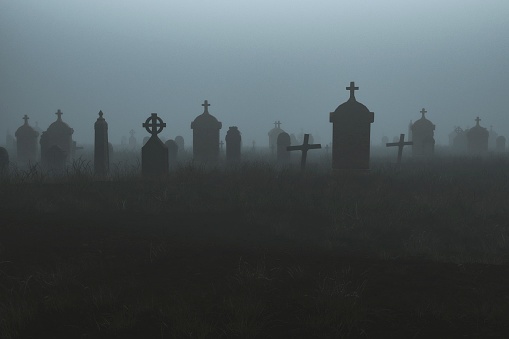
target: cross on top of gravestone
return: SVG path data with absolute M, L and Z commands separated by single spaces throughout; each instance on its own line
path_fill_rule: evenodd
M 208 100 L 205 100 L 203 104 L 202 105 L 204 108 L 204 113 L 209 113 L 208 111 L 208 107 L 211 106 L 208 102 Z
M 459 127 L 456 127 L 454 131 L 458 134 L 462 133 L 463 131 L 463 129 L 462 128 L 458 126 Z
M 23 118 L 24 122 L 25 120 L 25 125 L 29 124 L 28 123 L 29 117 L 25 114 Z
M 476 126 L 479 126 L 479 122 L 482 120 L 478 117 L 477 116 L 475 120 L 476 122 Z
M 303 144 L 299 146 L 288 146 L 286 151 L 301 150 L 302 154 L 301 159 L 301 167 L 302 171 L 305 168 L 307 155 L 308 150 L 313 149 L 319 149 L 321 148 L 321 144 L 309 144 L 309 134 L 304 134 L 304 137 Z
M 397 163 L 400 164 L 402 156 L 403 148 L 406 145 L 413 145 L 413 142 L 405 142 L 404 139 L 405 134 L 400 134 L 399 142 L 387 143 L 386 142 L 386 147 L 398 146 L 398 154 Z
M 149 133 L 154 136 L 155 136 L 161 132 L 166 125 L 167 124 L 163 122 L 161 118 L 157 116 L 157 113 L 151 113 L 151 117 L 147 118 L 146 122 L 142 124 L 142 128 L 143 126 L 147 131 Z
M 350 99 L 355 99 L 355 98 L 354 94 L 355 90 L 359 90 L 359 87 L 355 86 L 355 84 L 352 80 L 352 82 L 350 82 L 350 86 L 345 88 L 350 91 Z
M 98 113 L 100 118 L 103 119 L 103 113 L 101 109 L 99 113 Z
M 423 120 L 425 118 L 425 114 L 428 112 L 424 109 L 426 108 L 422 108 L 422 110 L 420 112 L 422 115 Z
M 63 113 L 62 113 L 60 109 L 59 108 L 55 114 L 58 116 L 58 120 L 61 120 L 61 117 Z
M 281 124 L 282 124 L 279 120 L 275 122 L 274 123 L 275 128 L 278 128 L 279 129 Z

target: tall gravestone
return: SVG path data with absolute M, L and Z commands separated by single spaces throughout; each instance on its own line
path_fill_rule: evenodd
M 287 148 L 291 145 L 291 141 L 290 136 L 288 133 L 284 132 L 278 135 L 277 142 L 277 161 L 280 162 L 288 162 L 290 159 L 290 153 Z
M 62 120 L 62 113 L 60 109 L 55 113 L 57 116 L 57 120 L 50 125 L 46 131 L 42 133 L 40 140 L 41 152 L 41 162 L 45 167 L 60 169 L 66 162 L 70 160 L 74 147 L 72 137 L 74 130 Z
M 429 120 L 425 118 L 426 111 L 423 107 L 420 112 L 423 116 L 421 118 L 411 125 L 411 138 L 408 139 L 413 142 L 412 147 L 412 155 L 417 157 L 424 156 L 428 157 L 433 155 L 434 151 L 435 142 L 434 135 L 435 125 Z
M 180 152 L 181 154 L 184 150 L 185 144 L 184 139 L 181 135 L 175 137 L 175 142 L 177 143 L 178 147 L 179 154 Z
M 240 161 L 241 155 L 241 134 L 237 126 L 230 126 L 225 138 L 226 144 L 226 161 Z
M 22 126 L 18 128 L 15 134 L 17 141 L 17 159 L 19 163 L 35 163 L 37 156 L 37 142 L 39 135 L 37 131 L 28 124 L 29 117 L 26 114 L 23 118 L 25 122 Z
M 178 158 L 178 153 L 179 149 L 178 145 L 175 141 L 170 139 L 171 140 L 168 140 L 164 143 L 166 146 L 168 150 L 168 158 L 169 166 L 172 167 L 176 166 Z
M 330 121 L 333 125 L 332 167 L 336 170 L 369 170 L 370 146 L 370 125 L 374 120 L 374 113 L 369 111 L 366 106 L 356 101 L 354 93 L 360 87 L 356 87 L 353 81 L 346 89 L 350 91 L 350 96 L 349 100 L 338 106 L 335 111 L 330 113 Z
M 161 118 L 157 116 L 157 113 L 152 113 L 150 117 L 141 125 L 152 135 L 142 148 L 142 174 L 145 176 L 159 176 L 168 174 L 169 169 L 168 150 L 165 144 L 161 141 L 157 135 L 161 132 L 166 125 Z
M 0 147 L 0 173 L 4 173 L 7 171 L 9 164 L 9 155 L 7 149 L 3 147 Z
M 206 99 L 202 105 L 204 108 L 204 112 L 196 118 L 191 124 L 191 128 L 193 131 L 193 155 L 195 160 L 200 161 L 217 161 L 219 154 L 220 139 L 219 132 L 222 127 L 222 123 L 209 113 L 208 108 L 210 105 Z
M 467 135 L 467 145 L 469 154 L 478 155 L 482 155 L 487 153 L 488 149 L 488 144 L 489 134 L 488 130 L 480 125 L 481 120 L 478 116 L 475 120 L 477 125 L 468 130 Z
M 103 113 L 101 110 L 98 117 L 94 125 L 95 134 L 94 153 L 94 170 L 96 175 L 106 175 L 109 170 L 109 158 L 110 154 L 108 138 L 108 125 L 106 121 L 103 117 Z
M 280 134 L 284 132 L 284 130 L 280 127 L 282 123 L 279 121 L 275 121 L 274 124 L 274 128 L 272 129 L 268 132 L 269 142 L 269 148 L 273 154 L 276 149 L 277 145 L 277 139 L 279 135 Z

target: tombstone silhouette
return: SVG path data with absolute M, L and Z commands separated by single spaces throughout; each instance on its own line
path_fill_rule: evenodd
M 367 107 L 355 100 L 355 90 L 359 89 L 354 82 L 350 82 L 350 86 L 345 88 L 350 91 L 350 96 L 349 100 L 338 106 L 335 111 L 330 113 L 330 121 L 333 125 L 332 167 L 336 170 L 365 170 L 369 169 L 370 148 L 370 125 L 374 120 L 374 113 L 369 111 Z
M 3 147 L 0 147 L 0 172 L 4 172 L 7 171 L 9 164 L 9 155 L 7 149 Z
M 17 158 L 18 162 L 23 163 L 35 163 L 37 155 L 37 144 L 39 133 L 27 123 L 29 119 L 26 114 L 23 118 L 24 122 L 25 121 L 23 125 L 16 130 L 15 134 L 17 142 Z
M 277 143 L 277 161 L 280 162 L 288 162 L 290 159 L 290 153 L 287 149 L 287 147 L 291 145 L 291 140 L 289 134 L 285 132 L 278 134 Z
M 41 152 L 41 161 L 44 166 L 55 167 L 60 167 L 60 160 L 58 154 L 65 154 L 64 163 L 70 159 L 74 150 L 74 144 L 72 137 L 74 130 L 61 119 L 63 114 L 59 108 L 56 113 L 58 119 L 50 125 L 46 131 L 42 133 L 40 140 Z M 51 160 L 48 156 L 48 152 L 53 146 L 57 146 L 64 153 L 60 153 L 55 149 L 53 149 L 52 158 Z M 58 158 L 57 163 L 52 162 Z
M 432 122 L 425 118 L 426 111 L 424 107 L 420 112 L 423 116 L 421 118 L 411 125 L 411 129 L 412 135 L 409 139 L 413 142 L 412 149 L 412 156 L 432 156 L 434 152 L 434 144 L 435 146 L 434 134 L 435 126 Z
M 489 134 L 488 130 L 480 125 L 481 120 L 478 116 L 475 120 L 476 121 L 476 125 L 470 129 L 467 133 L 467 145 L 469 154 L 474 154 L 479 155 L 486 154 L 488 150 L 488 144 Z
M 455 131 L 455 135 L 453 138 L 453 150 L 456 152 L 461 153 L 465 153 L 467 150 L 467 131 L 465 131 L 460 127 L 459 126 L 455 128 L 454 133 Z
M 269 142 L 269 148 L 271 149 L 271 153 L 273 153 L 277 146 L 277 138 L 279 134 L 284 132 L 284 130 L 280 128 L 282 123 L 279 120 L 274 122 L 274 128 L 272 129 L 268 132 Z
M 222 127 L 222 123 L 209 113 L 208 108 L 210 105 L 206 99 L 202 105 L 204 108 L 204 112 L 196 118 L 191 124 L 191 129 L 193 129 L 193 155 L 195 160 L 202 161 L 217 161 L 219 154 L 219 147 L 220 143 L 219 132 Z
M 321 144 L 309 144 L 310 135 L 308 134 L 304 134 L 303 140 L 303 144 L 299 146 L 288 146 L 286 151 L 290 151 L 299 150 L 302 152 L 301 157 L 301 170 L 304 170 L 305 168 L 308 150 L 313 149 L 319 149 L 321 148 Z
M 108 137 L 108 125 L 106 121 L 103 117 L 103 113 L 101 110 L 98 117 L 94 125 L 95 134 L 94 149 L 94 171 L 96 175 L 106 175 L 109 170 L 109 165 L 110 157 Z
M 396 146 L 398 147 L 398 151 L 397 162 L 399 164 L 401 163 L 403 148 L 406 145 L 413 145 L 413 142 L 405 142 L 404 139 L 405 134 L 400 134 L 400 137 L 398 142 L 391 143 L 387 143 L 386 146 L 387 147 L 391 147 Z
M 168 174 L 169 169 L 168 156 L 168 148 L 162 142 L 157 135 L 161 132 L 166 125 L 161 118 L 157 116 L 157 113 L 152 113 L 150 117 L 142 125 L 151 136 L 142 148 L 142 174 L 145 176 L 159 176 Z
M 179 147 L 176 141 L 170 139 L 165 142 L 165 144 L 168 150 L 168 156 L 169 166 L 172 167 L 176 166 L 178 158 Z
M 240 161 L 241 157 L 241 134 L 237 126 L 231 126 L 228 131 L 225 137 L 226 145 L 226 161 Z
M 498 136 L 496 140 L 496 151 L 499 152 L 505 152 L 506 138 L 503 136 Z
M 178 151 L 181 155 L 184 150 L 185 145 L 183 136 L 182 138 L 180 135 L 175 137 L 175 142 L 177 143 L 178 147 Z

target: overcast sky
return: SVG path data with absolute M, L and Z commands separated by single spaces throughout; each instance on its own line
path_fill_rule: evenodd
M 260 146 L 268 144 L 267 133 L 278 119 L 288 133 L 311 133 L 322 143 L 331 142 L 332 129 L 328 114 L 349 97 L 345 87 L 353 80 L 359 88 L 355 97 L 375 113 L 375 120 L 372 126 L 372 143 L 379 143 L 383 134 L 391 138 L 407 131 L 408 123 L 420 118 L 419 110 L 426 107 L 429 119 L 436 125 L 435 138 L 439 144 L 448 144 L 447 134 L 456 126 L 473 127 L 476 115 L 481 118 L 481 124 L 509 138 L 509 0 L 350 1 L 224 0 L 193 1 L 75 0 L 0 0 L 0 144 L 4 144 L 7 128 L 13 133 L 23 123 L 22 116 L 26 114 L 44 129 L 56 119 L 55 112 L 60 108 L 64 114 L 62 119 L 75 129 L 74 139 L 79 143 L 92 143 L 93 125 L 100 109 L 109 123 L 110 141 L 116 144 L 134 128 L 139 139 L 149 134 L 140 126 L 154 112 L 158 113 L 168 125 L 161 135 L 169 139 L 181 134 L 189 145 L 191 141 L 190 121 L 203 112 L 202 100 L 209 99 L 211 113 L 223 123 L 222 140 L 229 126 L 238 126 L 246 145 L 255 139 Z

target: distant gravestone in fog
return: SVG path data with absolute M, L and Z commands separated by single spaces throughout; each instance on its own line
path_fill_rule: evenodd
M 498 136 L 498 134 L 494 129 L 493 131 L 493 126 L 490 126 L 488 142 L 488 148 L 491 149 L 496 149 L 496 140 Z
M 75 146 L 72 137 L 74 130 L 61 119 L 63 114 L 60 109 L 55 113 L 57 116 L 57 120 L 50 125 L 46 131 L 42 133 L 40 140 L 41 152 L 41 159 L 42 165 L 54 169 L 60 169 L 62 166 L 62 155 L 63 157 L 63 163 L 69 161 L 73 153 Z
M 95 136 L 94 143 L 94 173 L 97 175 L 106 175 L 109 170 L 109 154 L 108 129 L 108 125 L 106 121 L 103 117 L 103 112 L 100 110 L 99 115 L 94 125 Z
M 157 135 L 161 132 L 166 125 L 161 118 L 157 116 L 157 113 L 152 113 L 150 117 L 142 125 L 151 135 L 151 136 L 142 148 L 142 174 L 145 176 L 159 176 L 168 174 L 169 169 L 168 150 L 165 144 L 161 141 Z
M 196 118 L 191 124 L 191 129 L 193 129 L 193 155 L 195 160 L 200 161 L 211 161 L 213 162 L 217 160 L 219 155 L 219 149 L 220 141 L 219 132 L 222 127 L 222 123 L 209 113 L 208 108 L 210 105 L 206 99 L 202 105 L 204 108 L 204 112 Z
M 499 152 L 505 152 L 506 138 L 503 136 L 498 136 L 496 140 L 496 151 Z
M 473 127 L 467 132 L 467 145 L 469 154 L 479 155 L 486 154 L 488 150 L 488 144 L 489 134 L 488 130 L 480 125 L 481 120 L 478 116 L 475 120 L 477 125 Z
M 288 162 L 290 159 L 290 153 L 287 149 L 291 144 L 291 140 L 289 134 L 285 132 L 281 133 L 280 133 L 277 139 L 277 161 L 280 162 Z
M 299 150 L 302 152 L 301 157 L 301 169 L 304 170 L 306 165 L 307 154 L 308 150 L 315 149 L 319 149 L 321 148 L 321 144 L 311 144 L 309 143 L 310 135 L 308 134 L 304 134 L 303 140 L 303 144 L 299 146 L 288 146 L 286 151 L 290 151 Z
M 9 164 L 9 155 L 7 149 L 3 147 L 0 147 L 0 172 L 4 172 L 7 171 Z
M 338 106 L 335 111 L 330 113 L 330 121 L 333 125 L 332 167 L 336 170 L 365 170 L 369 169 L 370 148 L 370 126 L 374 121 L 374 113 L 369 111 L 366 106 L 356 101 L 354 93 L 360 87 L 356 87 L 354 82 L 350 82 L 350 86 L 345 89 L 350 90 L 350 96 L 349 100 Z
M 412 155 L 417 157 L 422 156 L 428 157 L 433 155 L 434 151 L 435 142 L 434 135 L 435 126 L 432 122 L 425 118 L 426 111 L 423 107 L 420 112 L 422 115 L 422 117 L 414 123 L 413 123 L 411 127 L 412 135 L 411 141 L 413 142 L 412 147 Z
M 453 141 L 453 150 L 458 153 L 466 153 L 467 149 L 467 131 L 464 131 L 460 126 L 456 127 L 454 131 L 456 135 L 454 136 Z
M 37 155 L 37 142 L 39 135 L 37 131 L 28 124 L 29 117 L 26 114 L 23 118 L 25 122 L 22 126 L 18 128 L 15 134 L 17 141 L 17 159 L 19 163 L 35 163 Z
M 225 138 L 226 144 L 226 161 L 240 161 L 241 157 L 241 134 L 237 126 L 230 126 Z
M 397 162 L 399 165 L 401 162 L 403 150 L 403 147 L 406 145 L 413 145 L 413 142 L 407 141 L 409 142 L 405 142 L 404 139 L 405 134 L 400 134 L 400 137 L 398 142 L 391 143 L 387 143 L 386 146 L 387 147 L 391 147 L 396 146 L 398 147 L 398 151 Z
M 272 129 L 268 132 L 269 142 L 269 147 L 271 151 L 271 153 L 273 153 L 277 146 L 277 139 L 279 135 L 279 134 L 285 132 L 280 127 L 282 123 L 279 121 L 275 121 L 274 124 L 274 128 Z
M 389 138 L 387 136 L 383 136 L 381 140 L 383 146 L 387 146 L 385 145 L 389 142 Z
M 177 143 L 178 147 L 178 151 L 181 155 L 184 150 L 185 145 L 183 136 L 182 138 L 180 135 L 175 137 L 175 142 Z
M 130 133 L 129 142 L 129 147 L 132 151 L 133 150 L 135 149 L 137 145 L 137 141 L 135 137 L 134 138 L 135 132 L 136 131 L 132 130 L 128 133 Z
M 173 140 L 169 139 L 171 140 L 168 140 L 164 143 L 166 146 L 168 150 L 168 162 L 170 167 L 174 167 L 177 163 L 178 157 L 179 147 L 177 143 Z
M 292 133 L 290 135 L 290 141 L 292 145 L 296 145 L 299 144 L 297 137 Z

